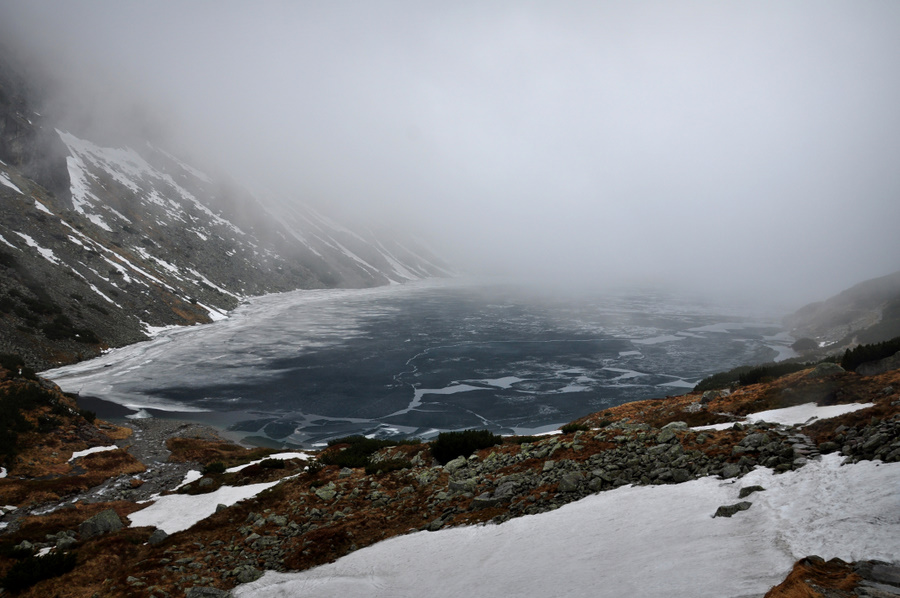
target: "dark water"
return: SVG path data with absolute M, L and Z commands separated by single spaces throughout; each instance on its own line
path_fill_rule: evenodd
M 349 434 L 429 436 L 443 429 L 487 428 L 503 434 L 542 431 L 586 414 L 629 401 L 683 393 L 704 376 L 742 364 L 764 362 L 786 352 L 787 338 L 775 323 L 713 306 L 653 293 L 620 293 L 566 300 L 524 294 L 511 288 L 434 283 L 360 291 L 322 291 L 293 293 L 255 300 L 225 321 L 197 329 L 177 332 L 97 360 L 49 373 L 62 387 L 141 410 L 141 414 L 187 417 L 229 428 L 236 434 L 277 443 L 308 445 Z

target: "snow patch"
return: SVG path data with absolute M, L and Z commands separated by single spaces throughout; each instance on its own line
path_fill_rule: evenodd
M 132 527 L 154 526 L 170 534 L 185 530 L 214 513 L 218 504 L 229 506 L 246 499 L 251 498 L 280 482 L 273 482 L 234 487 L 224 486 L 213 492 L 194 496 L 176 494 L 159 497 L 153 504 L 129 515 Z
M 25 195 L 23 191 L 10 180 L 4 173 L 0 173 L 0 183 L 12 189 L 20 194 Z
M 109 451 L 116 450 L 120 448 L 114 444 L 110 446 L 94 447 L 80 451 L 73 452 L 73 453 L 68 462 L 70 462 L 78 458 L 80 458 L 90 454 Z
M 14 249 L 19 250 L 21 251 L 18 247 L 12 244 L 1 235 L 0 236 L 0 242 L 1 242 L 10 247 Z
M 278 453 L 270 455 L 266 458 L 254 461 L 226 469 L 226 473 L 233 473 L 238 472 L 249 466 L 258 464 L 267 459 L 285 460 L 294 459 L 307 460 L 311 457 L 311 453 L 301 452 L 287 452 L 283 453 Z
M 55 264 L 60 264 L 60 262 L 52 250 L 40 246 L 33 238 L 26 234 L 17 231 L 16 234 L 23 238 L 28 245 L 29 246 L 37 250 L 39 254 L 47 260 Z
M 738 422 L 733 422 L 694 427 L 693 430 L 724 430 L 730 428 L 736 423 L 752 423 L 762 421 L 776 424 L 789 425 L 799 425 L 811 423 L 816 420 L 831 418 L 874 406 L 874 402 L 862 404 L 856 403 L 827 406 L 819 406 L 812 402 L 796 406 L 765 411 L 747 415 L 745 419 Z
M 596 494 L 548 513 L 522 517 L 503 523 L 414 533 L 375 544 L 326 565 L 298 573 L 268 572 L 257 581 L 234 588 L 235 598 L 270 598 L 303 595 L 348 598 L 403 596 L 428 596 L 435 598 L 466 596 L 614 596 L 721 598 L 760 596 L 783 579 L 798 558 L 813 554 L 850 561 L 865 558 L 893 561 L 900 552 L 900 520 L 895 489 L 900 485 L 900 463 L 884 464 L 869 462 L 840 467 L 841 457 L 833 453 L 798 470 L 778 475 L 759 467 L 736 484 L 710 477 L 674 485 L 625 487 Z M 712 518 L 718 506 L 737 502 L 738 487 L 759 484 L 767 489 L 751 496 L 752 508 L 731 518 Z

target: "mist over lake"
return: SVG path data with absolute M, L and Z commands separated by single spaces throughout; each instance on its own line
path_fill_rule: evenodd
M 443 430 L 486 428 L 499 433 L 527 434 L 552 429 L 577 417 L 625 402 L 685 393 L 704 376 L 743 364 L 768 361 L 790 355 L 790 339 L 772 317 L 650 291 L 622 290 L 562 298 L 509 286 L 455 280 L 425 282 L 371 289 L 300 291 L 254 298 L 215 324 L 163 331 L 153 340 L 114 350 L 100 358 L 45 373 L 66 391 L 75 392 L 104 415 L 116 415 L 105 401 L 124 406 L 119 415 L 187 418 L 217 425 L 250 442 L 307 446 L 350 434 L 429 437 Z

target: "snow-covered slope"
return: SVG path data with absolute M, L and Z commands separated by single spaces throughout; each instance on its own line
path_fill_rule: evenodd
M 55 127 L 35 111 L 8 73 L 0 72 L 0 89 L 10 101 L 0 107 L 0 317 L 0 352 L 19 352 L 35 365 L 45 366 L 97 353 L 101 345 L 117 346 L 140 339 L 149 328 L 216 320 L 246 296 L 304 288 L 378 286 L 449 274 L 447 267 L 416 240 L 350 228 L 303 204 L 303 197 L 280 197 L 265 203 L 234 183 L 211 176 L 152 145 L 99 144 Z
M 676 485 L 656 486 L 629 486 L 594 495 L 549 513 L 518 518 L 499 525 L 487 525 L 417 533 L 388 540 L 351 554 L 331 564 L 298 573 L 267 572 L 260 580 L 234 588 L 235 597 L 273 598 L 312 595 L 322 598 L 505 596 L 616 596 L 722 598 L 761 595 L 782 580 L 797 559 L 811 554 L 850 561 L 865 558 L 892 561 L 900 552 L 900 512 L 896 490 L 900 487 L 900 464 L 868 461 L 841 467 L 842 456 L 833 453 L 796 471 L 780 475 L 761 467 L 736 482 L 708 477 Z M 766 489 L 748 497 L 752 507 L 730 518 L 712 517 L 718 506 L 738 502 L 739 488 L 757 485 Z

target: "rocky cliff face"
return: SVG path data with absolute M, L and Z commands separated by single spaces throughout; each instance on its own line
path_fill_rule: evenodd
M 449 274 L 446 266 L 413 238 L 401 240 L 368 230 L 353 230 L 292 199 L 268 206 L 232 182 L 214 179 L 157 147 L 98 144 L 61 129 L 37 111 L 27 80 L 7 65 L 0 65 L 0 352 L 20 353 L 34 367 L 42 368 L 96 355 L 104 348 L 141 340 L 152 327 L 213 321 L 248 296 L 303 288 L 375 286 Z

